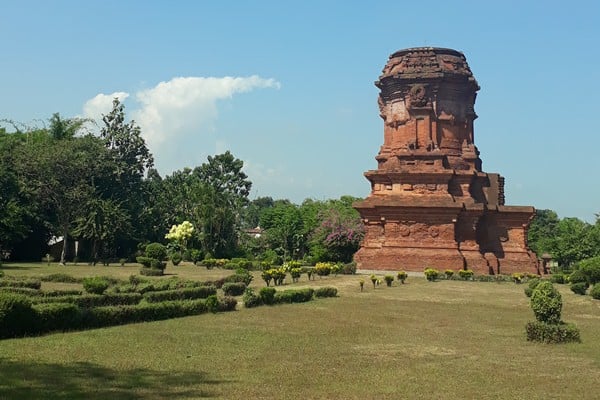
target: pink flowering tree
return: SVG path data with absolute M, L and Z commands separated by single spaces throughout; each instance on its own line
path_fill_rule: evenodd
M 354 254 L 359 248 L 364 235 L 364 227 L 357 213 L 349 212 L 342 212 L 336 209 L 329 209 L 326 213 L 322 213 L 322 222 L 313 233 L 313 243 L 318 249 L 320 246 L 320 259 L 324 261 L 332 261 L 351 262 Z

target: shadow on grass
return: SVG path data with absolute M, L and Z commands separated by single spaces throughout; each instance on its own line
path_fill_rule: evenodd
M 0 270 L 13 270 L 11 269 L 18 270 L 27 270 L 38 269 L 39 267 L 28 266 L 10 265 L 3 264 L 0 268 Z
M 109 399 L 113 400 L 128 399 L 171 399 L 216 397 L 215 393 L 200 387 L 219 385 L 228 381 L 209 380 L 203 372 L 198 373 L 171 371 L 165 372 L 140 369 L 121 371 L 90 363 L 57 364 L 13 361 L 0 358 L 0 399 L 83 399 L 92 400 Z

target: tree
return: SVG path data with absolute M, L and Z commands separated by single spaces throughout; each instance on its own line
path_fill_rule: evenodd
M 273 250 L 277 252 L 286 260 L 290 257 L 295 260 L 301 256 L 301 250 L 306 239 L 303 235 L 303 225 L 302 216 L 299 207 L 286 200 L 277 200 L 271 208 L 264 210 L 260 220 L 260 224 L 265 230 L 265 234 L 268 242 Z

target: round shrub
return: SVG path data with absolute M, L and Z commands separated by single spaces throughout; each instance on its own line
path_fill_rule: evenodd
M 110 282 L 106 278 L 100 277 L 94 277 L 90 278 L 84 278 L 82 283 L 84 288 L 86 292 L 94 294 L 103 294 L 106 289 L 110 286 Z
M 560 322 L 562 306 L 562 297 L 558 291 L 550 281 L 543 281 L 538 284 L 536 288 L 535 288 L 531 297 L 531 306 L 537 320 L 541 322 L 552 324 L 556 324 Z
M 163 270 L 159 269 L 151 268 L 146 268 L 144 267 L 140 269 L 140 275 L 147 276 L 160 276 L 164 275 Z
M 259 306 L 262 304 L 261 297 L 255 293 L 253 289 L 251 288 L 247 288 L 244 293 L 243 299 L 244 305 L 246 308 L 250 308 Z
M 167 258 L 167 248 L 163 245 L 159 243 L 151 243 L 146 246 L 145 252 L 145 256 L 156 260 L 163 261 Z
M 446 279 L 451 279 L 453 277 L 454 273 L 454 271 L 449 269 L 448 269 L 444 271 L 445 276 L 446 274 Z
M 586 277 L 589 283 L 593 285 L 600 282 L 600 256 L 595 257 L 591 258 L 578 262 L 578 270 L 582 272 Z
M 572 283 L 570 286 L 571 291 L 576 294 L 583 295 L 585 295 L 587 290 L 588 286 L 587 282 L 575 282 L 577 283 Z
M 473 278 L 474 273 L 472 270 L 468 270 L 468 269 L 466 270 L 459 270 L 458 273 L 459 277 L 464 280 L 468 280 L 472 278 Z
M 315 297 L 336 297 L 337 295 L 337 288 L 333 287 L 319 287 L 321 288 L 317 288 L 314 292 Z
M 590 295 L 595 299 L 600 300 L 600 286 L 599 284 L 595 284 L 590 291 Z
M 424 271 L 425 276 L 428 281 L 435 281 L 439 276 L 439 272 L 437 269 L 431 268 L 426 268 Z
M 275 298 L 276 289 L 271 287 L 264 287 L 260 289 L 259 294 L 261 301 L 265 304 L 270 305 L 274 304 Z
M 23 295 L 14 293 L 0 293 L 0 338 L 4 338 L 21 336 L 32 332 L 35 326 L 36 320 L 36 315 L 30 299 Z
M 385 275 L 384 278 L 385 281 L 387 286 L 390 287 L 391 287 L 394 280 L 394 276 L 392 275 Z
M 175 266 L 179 265 L 182 260 L 182 257 L 180 253 L 176 252 L 175 252 L 171 254 L 170 258 L 173 265 Z
M 247 287 L 247 285 L 243 282 L 232 282 L 228 283 L 225 283 L 222 287 L 222 289 L 225 295 L 231 296 L 235 296 L 242 295 L 245 291 Z
M 541 281 L 541 280 L 537 278 L 533 278 L 528 282 L 528 286 L 524 289 L 525 294 L 527 297 L 531 297 L 533 293 L 533 290 L 538 286 Z
M 397 278 L 403 285 L 407 278 L 408 274 L 404 271 L 399 271 L 397 274 Z
M 552 283 L 563 284 L 565 283 L 565 275 L 561 273 L 555 273 L 557 274 L 553 274 L 550 276 L 550 280 Z
M 576 283 L 585 282 L 583 283 L 589 284 L 588 280 L 586 276 L 583 272 L 579 270 L 574 270 L 569 276 L 569 281 L 571 284 Z

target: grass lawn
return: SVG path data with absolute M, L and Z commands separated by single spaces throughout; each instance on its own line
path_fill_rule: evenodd
M 327 277 L 308 283 L 304 274 L 299 283 L 285 287 L 328 285 L 338 287 L 339 298 L 317 300 L 307 303 L 245 309 L 239 305 L 236 312 L 203 315 L 164 321 L 0 341 L 0 399 L 184 399 L 207 398 L 240 399 L 509 399 L 597 399 L 600 376 L 600 301 L 571 293 L 567 286 L 559 286 L 564 301 L 563 320 L 577 324 L 581 330 L 582 344 L 544 345 L 525 342 L 525 323 L 534 318 L 522 289 L 525 285 L 453 281 L 428 282 L 423 278 L 410 276 L 405 284 L 373 289 L 366 275 L 365 292 L 359 292 L 358 276 Z M 4 274 L 35 276 L 63 272 L 76 276 L 111 275 L 126 278 L 139 270 L 139 266 L 113 267 L 67 266 L 24 264 L 3 266 Z M 183 278 L 204 280 L 226 275 L 232 272 L 185 265 L 167 268 L 166 272 Z M 253 287 L 265 286 L 256 272 Z

